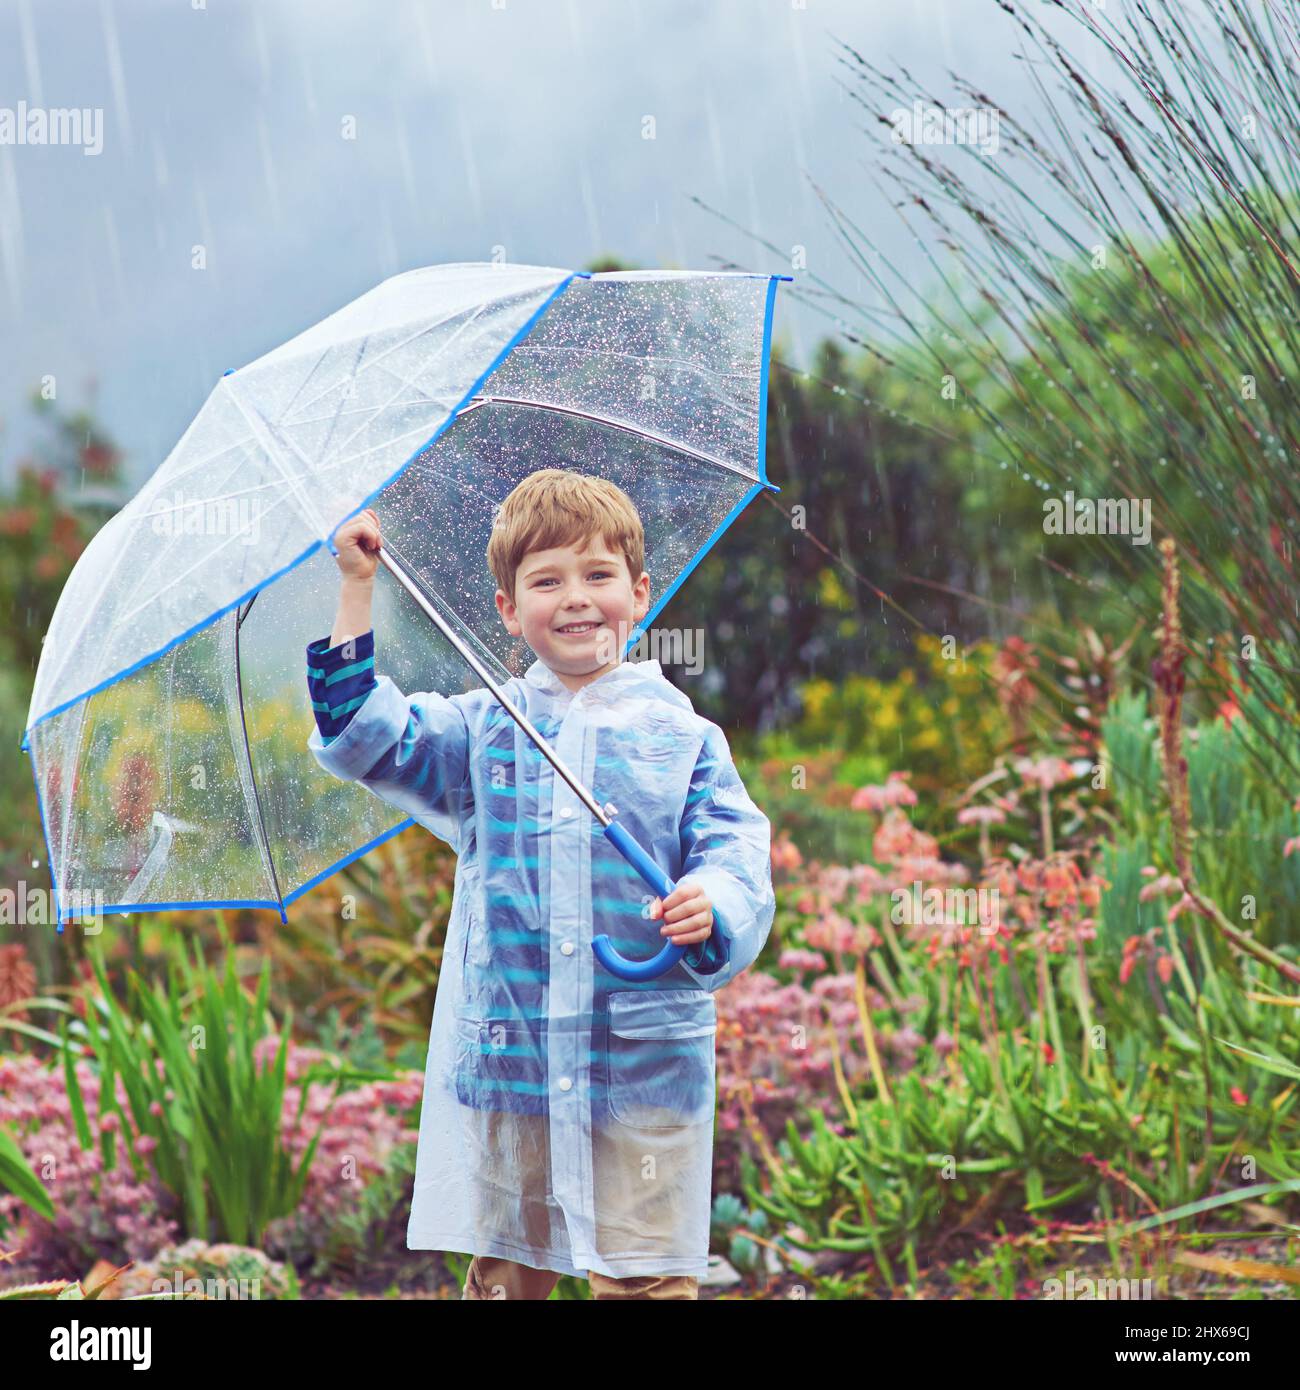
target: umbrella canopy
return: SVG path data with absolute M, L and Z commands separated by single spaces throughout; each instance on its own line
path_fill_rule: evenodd
M 461 263 L 399 274 L 254 363 L 225 374 L 173 451 L 131 502 L 94 537 L 69 577 L 44 643 L 22 745 L 31 754 L 59 920 L 117 909 L 247 906 L 284 907 L 365 850 L 413 823 L 360 788 L 329 778 L 301 754 L 312 717 L 302 677 L 302 649 L 330 623 L 339 589 L 331 536 L 342 522 L 369 505 L 380 514 L 386 546 L 487 669 L 503 681 L 520 672 L 530 653 L 502 627 L 484 554 L 496 506 L 527 473 L 553 466 L 606 476 L 628 492 L 643 520 L 653 605 L 629 648 L 747 503 L 765 486 L 763 432 L 773 299 L 779 277 L 733 272 L 634 271 L 590 275 L 546 267 Z M 401 687 L 454 691 L 480 684 L 408 595 L 395 586 L 376 586 L 375 627 L 384 633 L 384 667 Z

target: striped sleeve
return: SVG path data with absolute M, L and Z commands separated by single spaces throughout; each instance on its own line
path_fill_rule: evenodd
M 687 951 L 680 963 L 708 991 L 719 989 L 753 963 L 766 941 L 776 913 L 771 871 L 771 824 L 751 798 L 735 767 L 723 729 L 710 723 L 701 747 L 680 822 L 682 861 L 677 883 L 688 877 L 704 888 L 714 907 L 714 927 L 710 936 Z
M 377 684 L 374 672 L 374 632 L 370 631 L 330 648 L 328 635 L 307 645 L 307 673 L 311 704 L 322 742 L 327 745 L 346 728 L 354 713 L 365 701 Z
M 720 930 L 715 930 L 702 942 L 693 944 L 687 948 L 683 958 L 690 967 L 700 974 L 712 974 L 722 969 L 728 962 L 730 954 L 726 938 Z

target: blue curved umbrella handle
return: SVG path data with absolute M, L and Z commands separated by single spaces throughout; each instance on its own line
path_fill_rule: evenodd
M 602 934 L 593 938 L 592 949 L 599 962 L 606 970 L 620 979 L 638 981 L 656 978 L 674 967 L 686 953 L 687 948 L 668 941 L 656 956 L 644 961 L 630 961 L 618 953 L 607 935 Z M 605 827 L 605 836 L 636 869 L 644 880 L 661 899 L 666 899 L 675 888 L 674 883 L 625 828 L 615 820 Z M 719 925 L 715 912 L 714 924 L 717 931 Z

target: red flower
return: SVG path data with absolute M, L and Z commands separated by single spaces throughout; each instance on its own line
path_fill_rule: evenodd
M 144 753 L 130 753 L 124 759 L 114 789 L 114 810 L 120 825 L 129 832 L 139 832 L 149 825 L 157 802 L 157 774 L 150 758 Z
M 36 994 L 36 973 L 26 954 L 26 948 L 22 943 L 0 946 L 0 1006 L 12 1006 L 20 1000 L 29 998 Z M 24 1022 L 27 1018 L 27 1011 L 14 1011 L 12 1017 Z
M 0 517 L 0 533 L 8 535 L 25 535 L 30 533 L 37 519 L 37 514 L 34 508 L 30 507 L 13 508 Z
M 97 441 L 84 445 L 80 452 L 83 464 L 89 472 L 101 475 L 108 473 L 114 464 L 116 453 L 111 447 Z
M 1231 1098 L 1235 1104 L 1242 1106 L 1248 1104 L 1248 1099 L 1244 1092 L 1238 1087 L 1234 1086 L 1230 1091 Z

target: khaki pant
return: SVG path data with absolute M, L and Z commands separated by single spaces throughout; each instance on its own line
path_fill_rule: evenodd
M 519 1162 L 518 1190 L 492 1192 L 492 1200 L 479 1199 L 480 1215 L 491 1230 L 520 1229 L 528 1243 L 544 1249 L 554 1240 L 545 1177 L 549 1169 L 548 1127 L 545 1118 L 513 1113 L 478 1112 L 484 1124 L 480 1135 L 485 1149 L 478 1172 L 491 1172 L 491 1154 L 512 1153 Z M 623 1248 L 627 1222 L 634 1221 L 636 1231 L 670 1229 L 672 1212 L 662 1193 L 646 1195 L 644 1183 L 637 1181 L 641 1145 L 633 1131 L 613 1130 L 594 1134 L 598 1249 Z M 477 1255 L 472 1259 L 461 1299 L 545 1300 L 561 1277 L 558 1271 L 537 1268 L 496 1257 Z M 698 1300 L 698 1278 L 684 1275 L 656 1275 L 615 1278 L 592 1271 L 588 1276 L 592 1299 L 669 1299 Z
M 546 1300 L 561 1276 L 557 1271 L 540 1269 L 493 1257 L 473 1256 L 461 1300 Z M 693 1276 L 641 1276 L 614 1278 L 591 1271 L 588 1277 L 593 1300 L 698 1299 L 698 1279 Z

